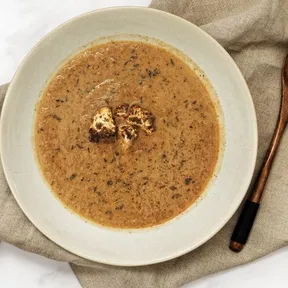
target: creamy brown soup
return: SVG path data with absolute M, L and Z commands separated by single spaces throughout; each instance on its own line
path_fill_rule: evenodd
M 213 174 L 219 154 L 219 122 L 215 106 L 207 89 L 195 71 L 172 53 L 160 47 L 140 42 L 116 41 L 91 47 L 67 61 L 51 80 L 40 98 L 36 111 L 35 137 L 34 137 L 36 152 L 42 172 L 51 189 L 63 203 L 67 207 L 84 217 L 104 226 L 123 228 L 140 228 L 160 224 L 178 215 L 189 207 L 202 193 Z M 154 121 L 151 133 L 132 125 L 138 136 L 126 148 L 118 133 L 92 141 L 90 130 L 95 114 L 103 108 L 110 109 L 117 130 L 125 119 L 115 117 L 115 109 L 124 103 L 127 107 L 138 106 L 149 112 Z

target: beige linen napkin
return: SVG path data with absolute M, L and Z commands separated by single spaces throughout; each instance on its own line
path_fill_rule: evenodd
M 288 128 L 285 133 L 266 187 L 265 195 L 251 236 L 244 250 L 239 254 L 235 254 L 228 249 L 229 239 L 237 219 L 238 211 L 221 231 L 209 241 L 196 250 L 184 256 L 165 263 L 137 268 L 129 267 L 115 267 L 91 262 L 74 255 L 61 248 L 49 240 L 36 229 L 27 219 L 16 203 L 6 183 L 2 169 L 0 173 L 0 239 L 26 250 L 57 260 L 70 262 L 73 269 L 84 288 L 135 287 L 145 288 L 152 287 L 178 287 L 197 278 L 242 264 L 254 260 L 288 244 Z M 259 127 L 259 151 L 257 165 L 257 170 L 267 148 L 276 122 L 279 106 L 281 86 L 280 79 L 281 69 L 285 55 L 288 51 L 288 0 L 241 0 L 190 0 L 156 0 L 152 2 L 152 7 L 170 12 L 183 17 L 199 26 L 219 41 L 233 57 L 244 75 L 252 94 L 256 109 Z M 1 106 L 8 85 L 3 85 L 0 90 L 1 98 Z

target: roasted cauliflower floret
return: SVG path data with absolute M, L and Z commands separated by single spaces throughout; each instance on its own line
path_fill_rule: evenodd
M 112 137 L 116 135 L 116 131 L 118 131 L 118 138 L 122 143 L 123 149 L 128 149 L 132 145 L 134 141 L 138 136 L 139 129 L 142 129 L 146 134 L 151 135 L 155 129 L 154 124 L 155 118 L 150 111 L 136 104 L 131 105 L 124 103 L 115 108 L 114 115 L 117 121 L 117 125 L 113 117 L 112 111 L 110 107 L 103 107 L 97 110 L 92 123 L 89 129 L 90 136 L 89 138 L 91 142 L 99 142 L 100 139 Z
M 125 150 L 129 148 L 133 143 L 133 142 L 138 136 L 138 132 L 133 126 L 126 124 L 120 124 L 118 128 L 118 138 L 120 139 Z
M 123 104 L 122 104 L 116 107 L 115 112 L 115 116 L 122 118 L 126 118 L 128 116 L 129 104 L 125 103 Z
M 129 109 L 129 114 L 127 118 L 127 123 L 133 126 L 136 126 L 141 128 L 145 133 L 149 135 L 153 133 L 155 129 L 154 124 L 155 118 L 150 111 L 135 104 L 136 105 L 132 105 Z
M 102 138 L 106 138 L 111 137 L 116 135 L 116 127 L 115 122 L 113 118 L 112 111 L 110 107 L 103 107 L 98 110 L 97 110 L 95 115 L 93 118 L 93 122 L 90 127 L 89 131 L 90 135 L 90 141 L 93 142 L 97 142 Z

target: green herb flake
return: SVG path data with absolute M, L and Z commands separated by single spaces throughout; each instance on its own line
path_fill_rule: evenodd
M 76 174 L 74 173 L 70 175 L 72 176 L 69 177 L 69 180 L 72 180 L 76 178 Z
M 112 180 L 108 180 L 110 181 L 107 181 L 107 185 L 109 186 L 113 185 L 113 181 Z
M 62 118 L 55 114 L 51 116 L 53 117 L 52 118 L 58 121 L 61 121 L 62 119 Z
M 120 205 L 115 207 L 116 210 L 122 210 L 124 208 L 124 204 L 122 204 Z
M 186 178 L 185 179 L 185 184 L 188 185 L 189 185 L 192 180 L 192 178 L 190 177 Z

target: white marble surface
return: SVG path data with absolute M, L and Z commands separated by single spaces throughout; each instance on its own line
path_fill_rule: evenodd
M 1 65 L 0 74 L 0 84 L 10 81 L 21 60 L 37 41 L 56 26 L 76 15 L 99 8 L 113 6 L 134 5 L 147 6 L 151 0 L 83 0 L 79 1 L 75 0 L 51 0 L 47 1 L 31 0 L 9 0 L 7 1 L 1 1 L 0 18 L 0 61 Z M 81 287 L 67 263 L 56 262 L 33 254 L 22 251 L 6 243 L 0 243 L 0 288 L 16 288 L 23 287 L 36 288 L 41 287 L 58 288 L 62 287 L 77 288 Z M 205 278 L 186 285 L 185 288 L 222 288 L 259 287 L 266 288 L 271 287 L 284 288 L 288 287 L 288 248 L 285 248 L 250 264 Z

